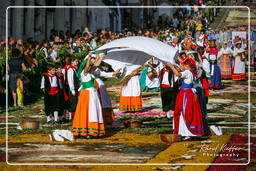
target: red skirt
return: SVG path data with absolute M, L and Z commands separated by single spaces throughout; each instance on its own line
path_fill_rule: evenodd
M 208 80 L 209 79 L 205 78 L 201 80 L 202 87 L 204 92 L 204 96 L 207 96 L 208 98 L 209 94 L 209 85 Z
M 197 96 L 191 89 L 187 89 L 185 90 L 180 90 L 180 91 L 176 99 L 176 101 L 174 113 L 174 134 L 178 134 L 180 120 L 180 116 L 182 113 L 186 126 L 191 133 L 195 135 L 204 135 L 204 130 L 202 117 L 202 113 L 200 107 L 199 101 Z

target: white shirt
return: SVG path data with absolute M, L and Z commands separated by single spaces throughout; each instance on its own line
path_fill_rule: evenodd
M 46 47 L 42 47 L 41 51 L 42 50 L 43 50 L 46 58 L 48 55 L 48 51 Z
M 233 56 L 235 56 L 239 53 L 241 53 L 245 51 L 243 48 L 237 49 L 239 48 L 235 48 L 233 52 Z
M 55 77 L 48 77 L 48 78 L 50 82 L 51 87 L 58 87 L 57 80 L 58 79 L 57 76 L 53 76 Z M 45 80 L 43 75 L 41 82 L 41 87 L 39 88 L 44 89 L 45 87 Z M 60 86 L 61 88 L 61 83 Z
M 109 78 L 113 77 L 113 72 L 107 72 L 100 70 L 102 69 L 97 68 L 94 72 L 93 74 L 97 77 L 102 77 Z
M 218 57 L 219 57 L 224 54 L 228 54 L 231 55 L 233 53 L 231 49 L 227 47 L 226 49 L 222 48 L 220 50 L 218 53 Z
M 193 73 L 191 71 L 187 70 L 183 71 L 180 73 L 182 74 L 181 77 L 186 84 L 190 84 L 193 83 Z
M 203 59 L 202 63 L 202 67 L 205 72 L 206 72 L 206 75 L 209 79 L 210 75 L 210 64 L 208 60 L 207 59 Z
M 165 72 L 163 76 L 162 83 L 160 84 L 166 85 L 170 85 L 169 82 L 168 76 L 169 78 L 169 72 Z
M 51 56 L 52 61 L 55 61 L 57 59 L 58 55 L 57 51 L 55 51 L 53 50 L 50 56 Z
M 81 74 L 81 79 L 80 77 L 82 83 L 83 82 L 87 82 L 91 81 L 92 78 L 95 78 L 93 74 L 89 73 L 86 73 L 85 75 L 84 70 Z
M 74 78 L 74 71 L 76 74 L 76 72 L 73 68 L 69 68 L 67 72 L 67 79 L 70 91 L 73 93 L 75 93 Z

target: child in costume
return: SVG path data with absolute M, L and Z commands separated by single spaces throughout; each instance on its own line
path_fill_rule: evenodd
M 68 111 L 67 113 L 68 109 L 69 105 L 70 105 L 69 100 L 68 93 L 69 95 L 69 90 L 67 78 L 67 72 L 70 67 L 71 63 L 71 57 L 67 56 L 65 59 L 65 65 L 62 69 L 62 74 L 60 75 L 63 75 L 63 93 L 64 99 L 63 97 L 64 101 L 63 103 L 64 111 L 64 115 L 63 120 L 71 120 L 72 118 L 72 117 Z
M 17 81 L 16 79 L 17 83 L 16 82 L 17 86 L 16 90 L 17 94 L 17 102 L 18 106 L 23 107 L 24 105 L 23 106 L 24 93 L 24 89 L 23 82 L 24 76 L 22 74 L 18 74 L 17 77 Z
M 67 119 L 71 120 L 76 108 L 77 103 L 78 99 L 78 89 L 80 85 L 80 82 L 78 78 L 77 77 L 78 61 L 79 60 L 75 58 L 71 58 L 71 63 L 67 71 L 67 78 L 66 76 L 67 82 L 68 100 L 68 104 L 69 118 Z
M 59 78 L 62 89 L 61 88 L 59 95 L 60 93 L 60 105 L 61 107 L 59 112 L 58 113 L 59 119 L 59 123 L 61 123 L 65 121 L 65 108 L 66 110 L 65 103 L 65 89 L 64 74 L 62 72 L 62 65 L 60 63 L 56 63 L 58 64 L 55 64 L 56 72 L 57 77 Z
M 54 66 L 50 64 L 47 67 L 47 73 L 44 74 L 41 81 L 41 88 L 44 92 L 44 100 L 45 110 L 47 121 L 47 123 L 51 123 L 52 121 L 52 117 L 54 117 L 54 122 L 57 123 L 59 119 L 58 114 L 61 110 L 61 101 L 60 97 L 61 84 L 59 79 L 56 75 L 56 70 Z
M 170 63 L 167 64 L 171 68 L 175 75 L 182 78 L 182 85 L 180 91 L 177 96 L 176 101 L 174 113 L 174 134 L 191 137 L 189 136 L 199 136 L 204 135 L 204 128 L 201 109 L 200 108 L 200 104 L 197 96 L 192 89 L 193 85 L 193 81 L 194 77 L 192 72 L 195 68 L 195 66 L 190 62 L 190 58 L 186 57 L 183 61 L 180 62 L 180 67 L 184 71 L 180 72 Z
M 72 125 L 72 131 L 74 136 L 81 136 L 89 138 L 92 136 L 96 137 L 105 135 L 105 126 L 103 121 L 102 110 L 102 109 L 95 82 L 95 78 L 93 74 L 91 73 L 94 69 L 94 65 L 95 59 L 93 58 L 89 55 L 89 57 L 81 63 L 77 74 L 80 79 L 81 83 L 81 87 L 79 88 L 80 92 L 80 95 L 76 109 Z
M 177 95 L 179 91 L 179 87 L 177 77 L 173 73 L 171 69 L 166 65 L 163 64 L 163 68 L 161 70 L 159 75 L 160 83 L 160 88 L 162 105 L 162 109 L 166 114 L 167 118 L 170 118 L 173 114 L 176 98 Z

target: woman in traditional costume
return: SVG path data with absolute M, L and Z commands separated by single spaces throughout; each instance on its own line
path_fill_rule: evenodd
M 123 87 L 121 88 L 120 101 L 120 105 L 119 110 L 122 111 L 127 111 L 125 112 L 131 111 L 129 112 L 141 111 L 143 110 L 142 106 L 142 102 L 141 91 L 139 75 L 140 71 L 144 69 L 144 66 L 143 69 L 140 68 L 133 71 L 130 75 L 126 76 L 123 82 Z
M 160 62 L 157 60 L 153 58 L 149 58 L 151 59 L 147 62 L 146 63 L 146 67 L 142 72 L 140 78 L 140 82 L 141 90 L 144 92 L 158 92 L 159 90 L 160 83 L 158 77 L 157 78 L 158 72 L 158 70 Z
M 232 51 L 227 45 L 227 43 L 224 43 L 222 48 L 220 50 L 218 54 L 218 56 L 220 59 L 221 76 L 222 79 L 230 79 L 232 78 L 231 67 L 231 59 Z
M 245 52 L 244 48 L 241 47 L 241 41 L 240 41 L 236 43 L 236 48 L 234 49 L 233 56 L 235 57 L 234 64 L 233 72 L 232 76 L 232 80 L 238 81 L 245 80 L 246 80 L 245 67 L 245 61 L 246 57 L 245 56 Z
M 218 48 L 216 47 L 215 40 L 210 40 L 210 47 L 208 52 L 207 50 L 204 54 L 208 59 L 210 63 L 210 76 L 211 74 L 210 78 L 210 82 L 209 86 L 210 88 L 219 89 L 222 87 L 221 78 L 221 73 L 220 68 L 217 63 L 218 57 Z
M 105 128 L 103 120 L 102 111 L 102 109 L 95 82 L 95 78 L 93 74 L 91 74 L 91 72 L 94 68 L 95 63 L 94 65 L 95 60 L 89 55 L 88 59 L 87 59 L 82 62 L 78 71 L 78 77 L 80 78 L 81 84 L 80 91 L 80 95 L 78 103 L 76 107 L 75 115 L 73 121 L 72 127 L 72 131 L 74 136 L 84 136 L 88 138 L 92 136 L 96 137 L 105 135 Z
M 97 85 L 98 91 L 99 94 L 102 107 L 102 111 L 104 120 L 104 124 L 112 124 L 114 120 L 114 112 L 113 112 L 111 100 L 108 94 L 106 87 L 104 83 L 101 79 L 100 77 L 108 78 L 117 77 L 121 74 L 120 71 L 121 70 L 118 70 L 114 72 L 107 72 L 103 71 L 100 66 L 99 67 L 98 65 L 93 74 L 95 75 L 95 80 Z M 103 56 L 104 55 L 100 55 L 97 57 L 101 58 L 98 60 L 102 60 Z
M 200 108 L 200 104 L 197 96 L 192 89 L 193 87 L 193 81 L 194 77 L 192 71 L 194 70 L 195 66 L 190 62 L 190 58 L 186 58 L 186 59 L 182 61 L 180 67 L 184 71 L 180 72 L 170 63 L 168 63 L 169 67 L 171 68 L 175 75 L 182 78 L 182 85 L 180 91 L 177 96 L 176 101 L 174 113 L 174 134 L 188 137 L 193 136 L 201 136 L 205 134 L 203 122 L 201 109 Z

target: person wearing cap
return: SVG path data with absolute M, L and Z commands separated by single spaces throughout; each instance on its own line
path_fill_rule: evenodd
M 233 70 L 232 79 L 232 80 L 237 81 L 246 80 L 245 65 L 245 52 L 244 48 L 240 47 L 242 46 L 242 42 L 241 41 L 237 41 L 236 44 L 235 48 L 233 52 L 233 56 L 235 57 Z
M 230 79 L 232 78 L 231 67 L 231 60 L 232 50 L 228 47 L 227 42 L 224 42 L 223 45 L 218 54 L 218 56 L 220 59 L 221 76 L 222 79 Z
M 96 59 L 92 57 L 91 53 L 89 53 L 88 57 L 84 59 L 82 63 L 80 65 L 78 70 L 77 75 L 80 79 L 81 83 L 80 89 L 79 87 L 80 94 L 73 121 L 72 126 L 72 131 L 74 136 L 77 137 L 79 136 L 88 138 L 95 137 L 100 137 L 105 135 L 105 127 L 102 112 L 102 108 L 96 85 L 95 78 L 93 74 L 92 73 L 94 69 L 94 67 L 96 67 L 100 61 L 96 61 Z

